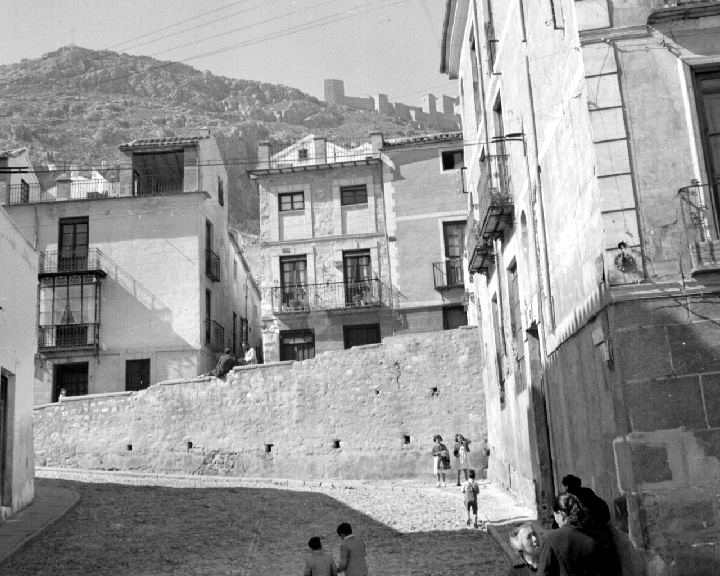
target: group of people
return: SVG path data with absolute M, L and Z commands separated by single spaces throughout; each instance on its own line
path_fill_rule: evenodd
M 254 348 L 249 346 L 247 342 L 242 342 L 241 353 L 238 358 L 235 357 L 230 348 L 226 348 L 220 357 L 216 366 L 209 374 L 218 378 L 224 378 L 227 373 L 235 366 L 253 365 L 257 364 L 257 356 Z
M 457 470 L 457 486 L 461 486 L 461 473 L 464 473 L 464 478 L 467 482 L 471 468 L 469 454 L 470 450 L 469 445 L 471 441 L 460 434 L 455 434 L 454 443 L 452 454 L 453 458 L 451 461 L 450 452 L 444 443 L 441 435 L 437 434 L 433 438 L 434 445 L 432 449 L 433 463 L 433 472 L 437 479 L 437 487 L 446 486 L 446 472 L 449 470 Z
M 575 574 L 590 576 L 610 576 L 618 573 L 618 566 L 609 525 L 610 513 L 607 504 L 589 488 L 582 486 L 581 479 L 573 475 L 566 475 L 562 481 L 566 491 L 557 496 L 554 503 L 553 512 L 556 528 L 539 536 L 531 522 L 523 524 L 514 529 L 510 537 L 510 544 L 518 552 L 520 559 L 509 571 L 508 576 L 567 576 Z
M 306 561 L 304 576 L 336 576 L 343 571 L 346 576 L 367 576 L 368 572 L 365 555 L 365 546 L 363 541 L 353 533 L 351 524 L 343 522 L 337 528 L 337 535 L 341 539 L 339 564 L 336 564 L 331 554 L 323 549 L 320 537 L 314 536 L 308 542 L 310 554 Z

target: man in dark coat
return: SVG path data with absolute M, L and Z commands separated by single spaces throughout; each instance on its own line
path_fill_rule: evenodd
M 235 358 L 232 354 L 230 348 L 225 348 L 223 355 L 221 355 L 218 361 L 216 368 L 212 370 L 210 374 L 218 378 L 224 378 L 227 373 L 232 369 L 236 362 Z
M 567 492 L 576 496 L 587 511 L 590 519 L 588 528 L 603 533 L 609 533 L 608 523 L 610 520 L 610 515 L 609 508 L 606 502 L 595 494 L 591 488 L 582 486 L 582 480 L 578 477 L 571 474 L 566 476 L 561 480 Z

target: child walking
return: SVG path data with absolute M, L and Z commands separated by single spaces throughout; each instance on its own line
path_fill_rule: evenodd
M 311 551 L 310 555 L 306 560 L 306 564 L 304 572 L 304 576 L 337 576 L 338 572 L 337 566 L 334 561 L 331 555 L 325 552 L 322 548 L 321 539 L 316 536 L 309 539 L 308 545 Z
M 477 498 L 479 491 L 479 486 L 475 481 L 475 471 L 471 469 L 468 472 L 468 480 L 462 485 L 462 491 L 464 494 L 464 500 L 467 511 L 467 525 L 471 525 L 471 509 L 474 516 L 474 527 L 478 529 L 478 509 Z

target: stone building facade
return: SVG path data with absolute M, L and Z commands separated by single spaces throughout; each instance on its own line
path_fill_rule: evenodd
M 24 329 L 37 326 L 39 354 L 35 366 L 35 404 L 56 401 L 63 387 L 68 396 L 141 389 L 168 378 L 193 377 L 211 370 L 224 347 L 239 349 L 243 339 L 260 348 L 259 294 L 238 244 L 228 233 L 227 197 L 233 192 L 213 137 L 201 137 L 137 140 L 120 147 L 128 156 L 128 164 L 113 172 L 95 173 L 89 178 L 75 171 L 59 175 L 54 186 L 10 184 L 3 193 L 6 211 L 27 240 L 35 243 L 40 253 L 38 276 L 28 288 L 34 295 L 37 284 L 37 319 Z
M 626 574 L 708 574 L 718 572 L 720 467 L 717 399 L 720 286 L 718 282 L 718 119 L 720 74 L 720 4 L 716 1 L 682 2 L 585 0 L 544 2 L 481 0 L 450 0 L 443 32 L 441 69 L 459 82 L 470 191 L 468 252 L 472 320 L 481 325 L 490 446 L 494 455 L 489 474 L 527 501 L 535 501 L 544 514 L 565 473 L 577 474 L 612 506 Z
M 34 356 L 36 348 L 34 326 L 36 305 L 34 288 L 37 282 L 38 254 L 1 206 L 0 208 L 0 268 L 3 272 L 0 278 L 0 519 L 5 520 L 32 502 L 34 493 L 33 422 L 33 392 Z M 35 181 L 33 173 L 7 173 L 13 168 L 18 169 L 30 167 L 25 149 L 0 153 L 0 182 L 6 185 L 13 181 L 29 183 Z M 24 326 L 28 329 L 17 329 Z
M 393 328 L 395 333 L 430 331 L 456 328 L 467 323 L 463 258 L 468 199 L 464 193 L 463 135 L 460 131 L 386 140 L 382 144 L 382 177 L 389 243 L 388 247 L 393 296 Z

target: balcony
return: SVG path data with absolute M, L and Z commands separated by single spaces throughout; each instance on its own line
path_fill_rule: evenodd
M 720 280 L 720 239 L 714 237 L 712 224 L 708 217 L 708 209 L 705 205 L 705 197 L 703 189 L 709 187 L 694 180 L 690 186 L 684 187 L 679 190 L 682 218 L 688 240 L 691 259 L 691 275 L 694 279 L 713 280 Z
M 38 332 L 38 351 L 43 353 L 52 352 L 90 351 L 97 350 L 99 343 L 99 323 L 87 323 L 79 324 L 40 325 Z
M 369 279 L 364 281 L 351 283 L 341 282 L 331 282 L 320 284 L 306 284 L 272 288 L 271 291 L 272 309 L 274 313 L 300 313 L 318 311 L 353 309 L 361 309 L 380 306 L 382 294 L 380 279 Z
M 206 332 L 205 335 L 206 345 L 213 350 L 218 352 L 223 350 L 225 346 L 224 327 L 217 322 L 209 319 L 205 321 L 205 328 Z
M 484 157 L 483 173 L 487 175 L 484 188 L 478 200 L 479 224 L 475 234 L 480 238 L 503 238 L 504 230 L 513 225 L 514 205 L 511 189 L 509 168 L 507 163 L 508 155 L 501 155 L 492 155 Z
M 206 249 L 205 268 L 206 276 L 215 282 L 220 282 L 220 261 L 219 257 L 217 253 L 210 249 Z
M 647 24 L 652 25 L 675 20 L 688 20 L 708 16 L 717 16 L 720 12 L 720 0 L 653 0 L 653 11 L 648 18 Z
M 133 195 L 138 196 L 158 196 L 181 193 L 185 192 L 182 178 L 162 178 L 146 176 L 144 177 L 135 177 L 133 183 Z
M 38 275 L 52 275 L 87 272 L 93 272 L 102 276 L 107 275 L 102 265 L 103 253 L 98 249 L 85 249 L 81 250 L 44 251 L 40 253 Z
M 433 268 L 434 286 L 436 290 L 441 291 L 448 289 L 462 287 L 464 286 L 464 278 L 461 258 L 447 258 L 445 261 L 433 263 Z
M 481 240 L 476 242 L 474 249 L 469 262 L 469 271 L 472 273 L 479 273 L 485 275 L 487 275 L 490 268 L 494 263 L 495 259 L 495 251 L 491 240 Z
M 7 186 L 6 204 L 11 205 L 72 200 L 100 199 L 120 196 L 120 183 L 103 179 L 84 179 L 59 180 L 55 186 L 45 189 L 36 183 L 32 184 L 24 183 Z

